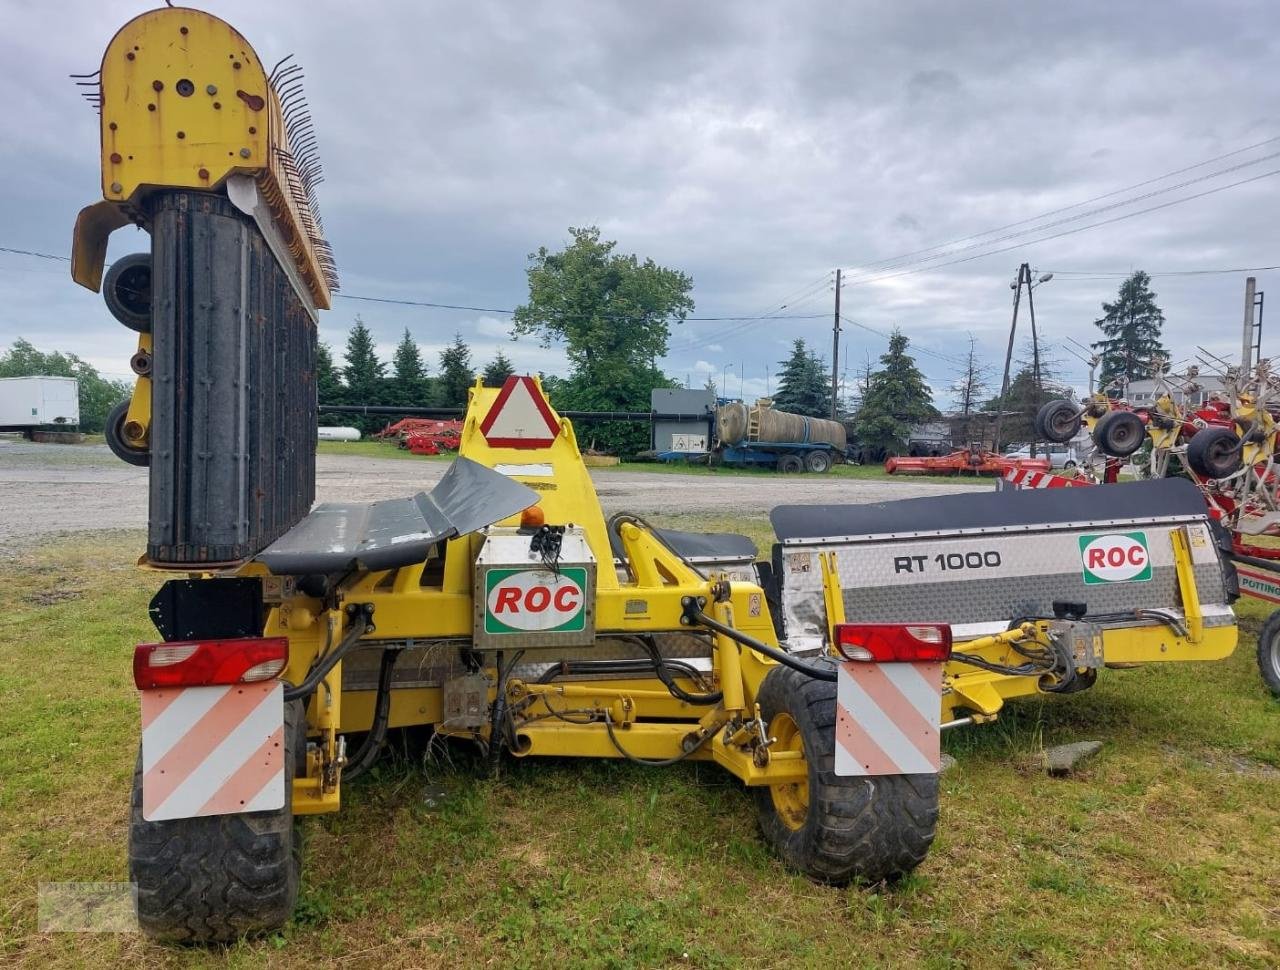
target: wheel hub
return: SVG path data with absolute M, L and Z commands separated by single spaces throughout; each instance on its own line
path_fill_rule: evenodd
M 797 831 L 803 827 L 807 818 L 809 803 L 809 787 L 806 781 L 769 786 L 770 793 L 777 815 L 790 830 Z M 789 714 L 780 713 L 770 722 L 769 735 L 777 740 L 771 748 L 775 751 L 794 751 L 803 755 L 803 743 L 798 726 Z

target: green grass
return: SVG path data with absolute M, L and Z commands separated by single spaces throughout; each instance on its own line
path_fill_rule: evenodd
M 976 484 L 992 487 L 993 478 L 989 476 L 914 476 L 888 475 L 881 464 L 867 465 L 838 464 L 826 473 L 801 472 L 786 477 L 814 480 L 839 479 L 872 480 L 882 482 L 918 482 Z M 707 476 L 754 477 L 776 478 L 780 475 L 774 468 L 734 467 L 719 466 L 714 468 L 697 464 L 654 462 L 623 462 L 617 465 L 593 468 L 592 471 L 620 471 Z
M 355 442 L 319 441 L 315 452 L 319 455 L 339 455 L 375 458 L 404 459 L 419 461 L 451 461 L 455 456 L 452 452 L 434 456 L 418 455 L 400 447 L 394 441 L 372 440 L 364 440 Z
M 592 467 L 591 472 L 611 473 L 618 471 L 705 476 L 758 477 L 775 478 L 779 473 L 772 469 L 709 467 L 704 465 L 655 462 L 623 462 L 617 465 Z M 880 465 L 842 465 L 836 466 L 827 474 L 801 473 L 793 477 L 816 480 L 833 478 L 895 482 L 930 482 L 934 483 L 991 485 L 993 479 L 988 476 L 889 476 Z M 419 456 L 399 447 L 392 441 L 364 440 L 357 442 L 317 442 L 317 454 L 399 459 L 450 461 L 454 456 L 448 453 L 437 456 Z
M 103 533 L 31 547 L 0 564 L 0 898 L 0 964 L 41 968 L 134 965 L 174 967 L 347 966 L 695 967 L 780 966 L 1061 967 L 1275 966 L 1280 957 L 1280 704 L 1265 693 L 1251 655 L 1263 608 L 1246 602 L 1244 642 L 1229 661 L 1106 671 L 1089 693 L 1011 704 L 995 725 L 948 733 L 945 747 L 960 763 L 944 777 L 939 837 L 925 865 L 900 885 L 869 889 L 820 887 L 785 869 L 759 840 L 750 796 L 727 774 L 702 763 L 655 770 L 617 763 L 564 760 L 511 762 L 494 782 L 464 746 L 428 755 L 420 735 L 395 735 L 392 755 L 345 791 L 343 812 L 304 821 L 307 857 L 301 903 L 291 924 L 269 939 L 211 950 L 160 947 L 133 935 L 41 935 L 35 930 L 36 888 L 40 881 L 100 881 L 125 879 L 126 806 L 137 737 L 137 704 L 129 669 L 132 644 L 152 636 L 145 604 L 163 577 L 132 567 L 143 540 L 138 533 Z M 1031 766 L 1041 746 L 1091 737 L 1106 741 L 1102 752 L 1070 780 L 1050 779 Z M 768 526 L 755 518 L 666 519 L 685 528 L 733 527 L 764 543 Z M 438 808 L 424 800 L 429 786 L 447 792 Z

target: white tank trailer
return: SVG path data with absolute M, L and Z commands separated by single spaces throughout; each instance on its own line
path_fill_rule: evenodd
M 343 426 L 333 427 L 320 426 L 318 430 L 318 440 L 323 441 L 354 442 L 361 440 L 361 433 L 357 428 Z

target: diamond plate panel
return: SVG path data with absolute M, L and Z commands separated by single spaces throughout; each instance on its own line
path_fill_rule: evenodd
M 958 537 L 855 541 L 789 545 L 783 551 L 784 612 L 788 645 L 794 649 L 825 639 L 825 614 L 818 551 L 835 552 L 847 619 L 860 622 L 943 622 L 954 624 L 1004 623 L 1021 616 L 1050 616 L 1054 599 L 1086 603 L 1089 615 L 1145 609 L 1175 609 L 1181 607 L 1170 533 L 1182 526 L 1152 525 L 1131 529 L 1110 524 L 1103 528 L 1028 531 L 1022 534 L 970 534 Z M 1079 537 L 1112 532 L 1144 532 L 1152 568 L 1150 581 L 1085 584 Z M 1226 603 L 1226 593 L 1218 557 L 1203 523 L 1189 523 L 1194 571 L 1201 601 L 1205 605 Z M 1231 622 L 1228 609 L 1216 621 Z

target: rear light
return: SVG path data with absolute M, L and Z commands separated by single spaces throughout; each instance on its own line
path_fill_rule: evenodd
M 948 624 L 842 624 L 835 627 L 836 648 L 846 660 L 882 663 L 945 661 L 952 655 L 952 632 Z
M 288 639 L 283 637 L 269 638 L 245 638 L 141 644 L 134 649 L 134 674 L 136 686 L 141 690 L 170 687 L 186 687 L 258 682 L 275 678 L 285 669 L 288 656 Z

